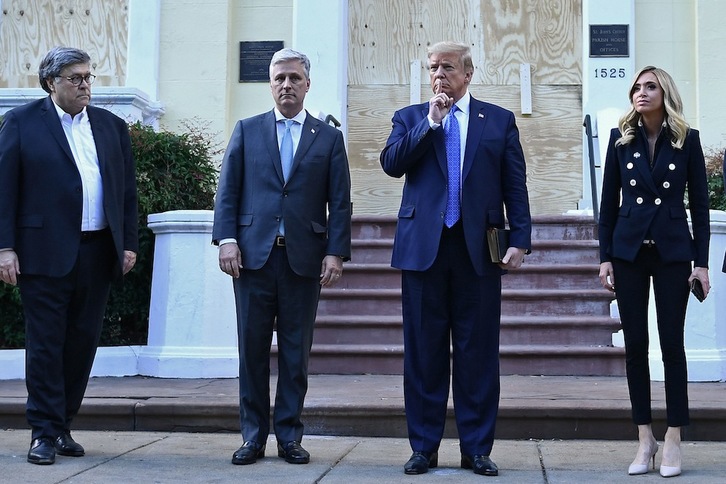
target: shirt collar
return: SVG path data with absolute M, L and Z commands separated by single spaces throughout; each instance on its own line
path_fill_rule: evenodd
M 468 116 L 470 109 L 471 96 L 468 89 L 464 96 L 455 103 L 458 109 Z
M 75 118 L 66 112 L 59 106 L 56 103 L 51 96 L 51 99 L 58 115 L 60 120 L 62 121 L 65 115 L 69 116 L 72 120 Z M 79 121 L 82 121 L 87 117 L 86 108 L 85 106 L 82 111 L 78 114 L 80 115 Z
M 292 118 L 286 118 L 275 106 L 274 110 L 276 122 L 279 121 L 283 121 L 287 119 L 292 119 L 301 125 L 304 124 L 305 119 L 307 115 L 306 109 L 301 110 L 297 115 Z

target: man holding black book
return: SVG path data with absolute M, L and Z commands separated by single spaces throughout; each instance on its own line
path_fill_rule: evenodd
M 403 108 L 394 114 L 392 131 L 380 158 L 383 170 L 392 177 L 406 176 L 391 264 L 402 271 L 404 344 L 404 392 L 409 438 L 413 454 L 403 468 L 406 474 L 421 474 L 438 465 L 438 448 L 443 435 L 449 391 L 450 344 L 453 348 L 453 396 L 461 453 L 461 466 L 483 475 L 498 475 L 498 469 L 489 456 L 492 449 L 499 398 L 499 334 L 501 306 L 501 276 L 506 270 L 519 268 L 531 246 L 531 222 L 526 181 L 525 161 L 513 113 L 497 106 L 474 99 L 468 90 L 474 70 L 469 46 L 460 43 L 442 42 L 429 47 L 428 64 L 433 96 L 428 102 Z M 491 262 L 487 243 L 487 229 L 505 227 L 505 206 L 509 227 L 509 247 L 500 263 Z

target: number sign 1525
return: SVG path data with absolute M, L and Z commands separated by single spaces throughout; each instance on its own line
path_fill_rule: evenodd
M 626 78 L 626 68 L 600 68 L 595 70 L 595 78 Z

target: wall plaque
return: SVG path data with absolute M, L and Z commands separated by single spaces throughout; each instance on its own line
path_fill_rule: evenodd
M 590 57 L 629 57 L 629 25 L 625 24 L 623 25 L 590 25 Z
M 240 59 L 239 82 L 269 82 L 269 67 L 270 61 L 274 53 L 283 48 L 283 41 L 244 41 L 240 43 Z

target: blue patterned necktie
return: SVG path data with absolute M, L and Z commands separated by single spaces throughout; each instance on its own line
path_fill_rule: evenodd
M 453 226 L 460 219 L 460 135 L 459 124 L 454 114 L 457 109 L 457 105 L 453 105 L 447 116 L 449 121 L 444 125 L 445 144 L 448 174 L 447 193 L 447 199 L 446 210 L 444 220 L 447 227 Z
M 292 125 L 295 121 L 287 119 L 289 120 L 284 120 L 285 126 L 285 130 L 281 141 L 280 150 L 280 154 L 283 176 L 285 181 L 287 182 L 293 160 L 293 148 L 292 135 L 290 129 Z

